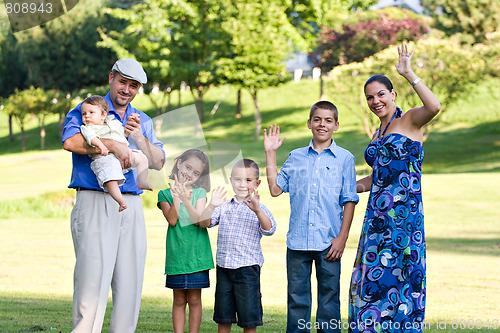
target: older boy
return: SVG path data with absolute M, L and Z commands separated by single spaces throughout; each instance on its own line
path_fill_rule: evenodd
M 309 146 L 293 150 L 278 174 L 276 163 L 276 152 L 285 138 L 279 139 L 279 127 L 275 124 L 269 127 L 269 137 L 264 129 L 264 145 L 266 157 L 268 185 L 272 196 L 277 196 L 284 192 L 289 192 L 291 209 L 287 239 L 287 272 L 288 288 L 287 333 L 309 332 L 309 327 L 316 327 L 318 332 L 340 332 L 340 303 L 339 299 L 340 259 L 344 250 L 354 212 L 355 205 L 359 199 L 356 193 L 355 162 L 353 154 L 338 146 L 332 138 L 333 133 L 339 128 L 337 107 L 328 101 L 320 101 L 312 106 L 307 124 L 313 136 Z M 318 306 L 316 316 L 316 324 L 311 324 L 311 269 L 314 260 L 318 287 Z
M 243 328 L 245 333 L 256 332 L 257 326 L 262 326 L 262 310 L 260 284 L 260 271 L 264 261 L 260 241 L 262 235 L 270 236 L 275 233 L 276 223 L 271 213 L 264 205 L 260 203 L 257 188 L 260 184 L 258 166 L 253 160 L 245 159 L 239 161 L 233 166 L 230 179 L 234 194 L 233 198 L 224 202 L 224 192 L 220 187 L 213 192 L 210 203 L 200 218 L 200 225 L 206 227 L 212 227 L 219 224 L 216 256 L 217 270 L 217 277 L 214 314 L 213 319 L 218 325 L 218 333 L 231 332 L 232 322 Z

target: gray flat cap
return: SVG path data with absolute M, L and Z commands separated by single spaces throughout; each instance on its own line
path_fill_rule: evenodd
M 116 71 L 122 75 L 123 77 L 137 81 L 142 85 L 145 85 L 147 82 L 147 76 L 140 63 L 134 59 L 128 58 L 120 59 L 116 61 L 112 68 L 112 71 Z

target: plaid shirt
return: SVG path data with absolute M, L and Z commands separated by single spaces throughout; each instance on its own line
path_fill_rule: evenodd
M 256 265 L 262 266 L 264 262 L 260 241 L 262 235 L 270 236 L 276 231 L 276 223 L 271 213 L 263 204 L 259 203 L 260 208 L 271 221 L 272 226 L 269 231 L 263 230 L 257 216 L 247 205 L 242 202 L 238 202 L 235 196 L 215 209 L 211 217 L 211 221 L 210 228 L 219 224 L 217 243 L 216 261 L 217 265 L 224 268 L 233 269 L 249 266 Z

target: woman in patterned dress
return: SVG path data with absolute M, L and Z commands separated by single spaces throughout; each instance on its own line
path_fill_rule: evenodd
M 437 98 L 412 70 L 410 61 L 414 52 L 409 53 L 407 44 L 403 43 L 398 49 L 399 61 L 396 65 L 397 70 L 412 86 L 422 102 L 422 106 L 413 108 L 404 113 L 395 105 L 396 93 L 389 79 L 382 75 L 374 75 L 367 80 L 364 87 L 365 94 L 369 108 L 380 120 L 380 127 L 365 152 L 365 159 L 373 170 L 372 174 L 357 181 L 357 192 L 371 191 L 369 197 L 350 285 L 349 302 L 349 332 L 421 332 L 423 327 L 425 306 L 425 240 L 423 220 L 423 208 L 420 183 L 423 154 L 423 136 L 422 127 L 438 113 L 441 107 Z

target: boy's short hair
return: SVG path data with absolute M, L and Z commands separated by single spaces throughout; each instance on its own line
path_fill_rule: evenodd
M 100 107 L 100 108 L 102 112 L 107 114 L 109 110 L 109 108 L 108 104 L 104 98 L 102 96 L 94 95 L 95 96 L 90 96 L 84 99 L 81 105 L 86 104 L 97 106 Z
M 250 159 L 241 159 L 234 164 L 232 168 L 231 174 L 231 176 L 235 169 L 240 168 L 248 168 L 254 170 L 258 180 L 259 176 L 259 172 L 260 174 L 259 168 L 256 162 Z
M 311 120 L 315 111 L 319 109 L 323 109 L 332 111 L 336 122 L 338 121 L 338 111 L 336 106 L 332 103 L 328 101 L 320 101 L 315 103 L 315 104 L 311 106 L 310 111 L 309 120 Z

